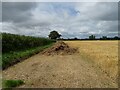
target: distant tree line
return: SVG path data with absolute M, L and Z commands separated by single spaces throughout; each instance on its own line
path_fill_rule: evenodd
M 80 39 L 76 37 L 74 38 L 69 38 L 67 39 L 61 38 L 58 40 L 120 40 L 120 37 L 116 36 L 112 37 L 103 36 L 99 38 L 95 38 L 97 37 L 94 35 L 90 35 L 89 38 Z
M 120 37 L 116 36 L 112 37 L 103 36 L 99 38 L 95 38 L 97 37 L 94 35 L 90 35 L 88 38 L 80 39 L 76 37 L 72 38 L 65 39 L 63 38 L 59 38 L 63 35 L 60 34 L 56 31 L 51 31 L 49 35 L 48 35 L 50 39 L 52 39 L 57 40 L 55 39 L 60 40 L 120 40 Z
M 95 38 L 97 37 L 94 35 L 90 35 L 88 39 L 91 40 L 120 40 L 120 37 L 116 36 L 112 37 L 103 36 L 99 38 Z

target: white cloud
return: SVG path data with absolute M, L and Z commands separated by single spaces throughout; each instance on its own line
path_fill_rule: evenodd
M 14 8 L 11 8 L 11 6 L 9 6 L 9 3 L 5 4 L 8 8 L 3 8 L 4 12 L 3 13 L 4 20 L 3 24 L 3 28 L 4 32 L 7 32 L 21 34 L 36 36 L 42 36 L 46 37 L 52 29 L 53 30 L 57 30 L 60 34 L 61 32 L 62 36 L 67 38 L 74 37 L 83 38 L 87 37 L 91 34 L 95 34 L 96 36 L 100 36 L 105 35 L 112 36 L 116 35 L 118 31 L 117 26 L 118 21 L 117 23 L 118 14 L 117 9 L 118 11 L 117 3 L 112 3 L 114 2 L 108 3 L 100 3 L 96 2 L 84 3 L 83 2 L 79 3 L 62 3 L 45 3 L 41 2 L 43 3 L 38 3 L 34 5 L 33 4 L 29 6 L 27 3 L 28 7 L 27 11 L 24 10 L 24 5 L 19 5 L 19 7 L 15 6 L 20 14 L 21 11 L 21 13 L 24 12 L 25 14 L 24 13 L 24 17 L 20 16 L 21 15 L 16 15 L 13 13 L 17 13 Z M 4 15 L 4 14 L 8 14 L 9 16 Z M 13 15 L 15 17 L 12 17 L 12 13 Z M 9 12 L 7 9 L 9 8 Z M 26 14 L 25 12 L 29 12 L 27 13 Z M 20 23 L 19 21 L 20 19 Z

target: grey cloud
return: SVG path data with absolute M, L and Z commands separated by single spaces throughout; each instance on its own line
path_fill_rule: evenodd
M 22 2 L 3 2 L 3 7 L 2 12 L 3 18 L 2 16 L 3 22 L 3 31 L 17 34 L 22 34 L 27 35 L 44 37 L 48 36 L 49 32 L 52 30 L 56 30 L 62 34 L 62 37 L 69 38 L 73 37 L 82 38 L 87 38 L 89 35 L 93 34 L 99 37 L 103 35 L 115 36 L 118 31 L 117 20 L 118 16 L 117 7 L 118 4 L 113 2 L 107 3 L 62 3 L 58 4 L 54 3 L 42 3 Z M 75 11 L 79 11 L 79 14 L 74 12 L 66 11 L 69 9 Z M 63 5 L 60 7 L 56 6 L 58 5 Z M 74 13 L 71 15 L 69 14 Z
M 109 2 L 105 3 L 105 2 L 100 3 L 100 2 L 95 5 L 99 8 L 96 9 L 99 10 L 95 12 L 99 12 L 103 13 L 101 14 L 97 17 L 95 17 L 101 20 L 111 21 L 118 20 L 118 3 L 116 2 Z
M 32 15 L 30 11 L 32 11 L 30 10 L 36 7 L 36 3 L 28 2 L 18 2 L 20 3 L 16 2 L 3 2 L 2 5 L 2 14 L 3 18 L 2 16 L 3 23 L 5 21 L 9 21 L 17 23 L 15 22 L 23 22 L 30 19 Z
M 82 15 L 82 19 L 85 20 L 101 20 L 105 21 L 103 20 L 108 21 L 118 20 L 118 3 L 116 2 L 94 2 L 92 3 L 82 3 L 83 9 L 82 7 L 78 5 L 76 8 L 78 10 L 83 13 Z

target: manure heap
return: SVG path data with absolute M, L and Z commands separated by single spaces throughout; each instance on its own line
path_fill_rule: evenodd
M 70 47 L 65 43 L 61 41 L 56 42 L 52 47 L 51 47 L 47 49 L 46 49 L 42 52 L 41 53 L 41 54 L 46 55 L 68 55 L 66 54 L 70 55 L 75 53 L 79 51 L 75 48 L 72 48 Z

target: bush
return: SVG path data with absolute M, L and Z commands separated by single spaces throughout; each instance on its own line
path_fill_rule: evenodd
M 34 37 L 21 35 L 10 34 L 6 33 L 2 33 L 2 52 L 5 53 L 12 52 L 13 51 L 17 51 L 24 50 L 35 47 L 43 46 L 49 44 L 53 42 L 55 42 L 55 41 L 45 38 Z

